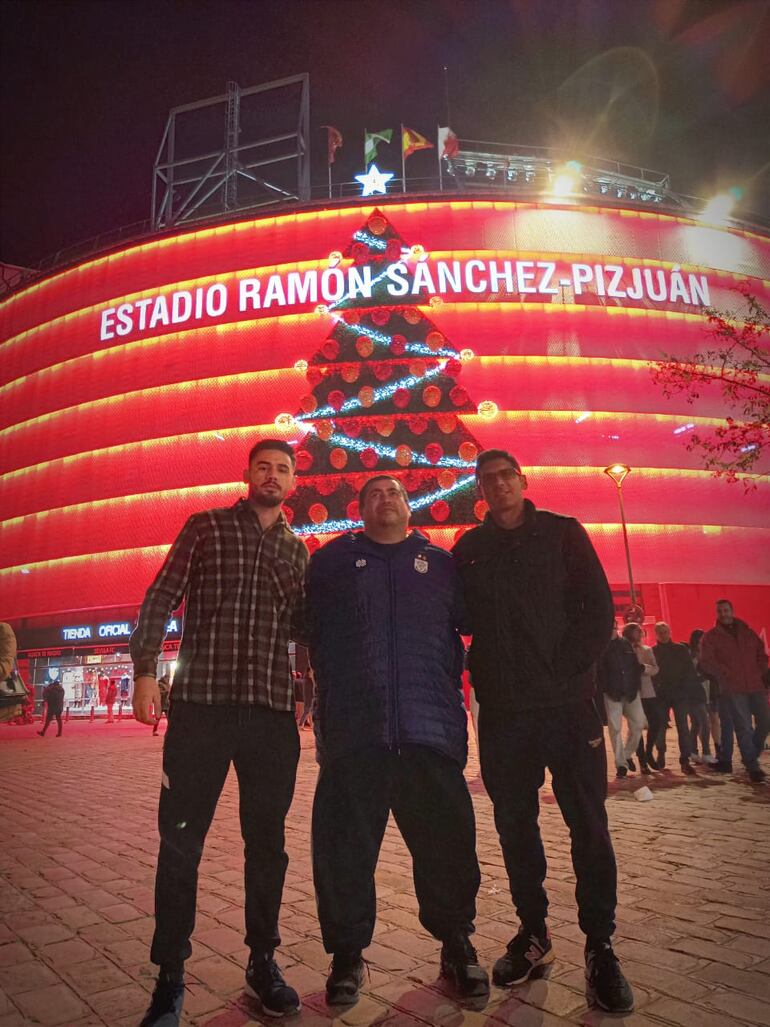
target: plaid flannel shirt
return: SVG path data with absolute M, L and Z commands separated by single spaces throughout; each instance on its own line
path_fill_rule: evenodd
M 156 675 L 157 663 L 169 617 L 185 598 L 185 622 L 174 680 L 174 697 L 180 700 L 205 704 L 258 704 L 285 711 L 294 709 L 293 686 L 288 650 L 293 614 L 301 621 L 304 607 L 304 577 L 307 560 L 307 547 L 290 529 L 283 514 L 264 532 L 249 500 L 242 499 L 232 507 L 205 511 L 191 516 L 171 548 L 161 569 L 147 592 L 129 645 L 136 675 Z

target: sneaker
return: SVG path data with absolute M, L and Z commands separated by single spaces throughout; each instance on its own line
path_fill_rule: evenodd
M 652 772 L 649 765 L 645 762 L 640 762 L 640 770 L 643 775 L 649 776 Z
M 333 957 L 331 970 L 326 982 L 326 996 L 328 1004 L 337 1005 L 350 1005 L 358 1000 L 360 989 L 364 982 L 365 965 L 360 950 L 350 953 L 336 953 Z
M 759 768 L 748 771 L 749 778 L 752 783 L 762 783 L 766 781 L 767 777 L 766 772 Z
M 45 735 L 45 731 L 43 730 L 39 730 L 36 732 L 40 737 L 44 737 Z
M 551 940 L 547 930 L 540 934 L 530 932 L 522 927 L 517 934 L 508 944 L 505 955 L 498 959 L 493 968 L 493 982 L 500 986 L 518 985 L 526 981 L 537 967 L 551 963 L 554 958 Z
M 286 983 L 280 970 L 271 953 L 258 955 L 252 954 L 249 960 L 246 972 L 245 990 L 247 994 L 259 1001 L 263 1011 L 266 1015 L 277 1017 L 296 1014 L 301 1010 L 301 1003 L 297 992 Z
M 634 1001 L 632 989 L 623 974 L 618 960 L 609 941 L 587 944 L 585 952 L 586 966 L 587 997 L 589 1004 L 594 1005 L 607 1012 L 619 1014 L 633 1011 Z
M 441 976 L 451 980 L 458 992 L 467 997 L 481 997 L 489 994 L 489 981 L 487 973 L 479 964 L 476 951 L 467 934 L 459 933 L 443 943 L 441 952 L 440 969 Z
M 625 765 L 616 767 L 616 777 L 620 779 L 626 777 L 628 773 L 628 769 Z
M 636 766 L 634 761 L 632 757 L 628 757 L 626 761 L 627 767 L 630 772 L 636 772 Z
M 710 765 L 709 769 L 717 773 L 730 774 L 733 770 L 732 763 L 723 760 L 719 760 Z
M 682 772 L 685 776 L 696 776 L 696 772 L 688 760 L 681 760 L 680 764 Z
M 717 757 L 711 754 L 707 754 L 703 756 L 703 760 L 704 764 L 711 766 L 717 762 Z
M 178 1027 L 183 1006 L 184 992 L 184 982 L 170 979 L 167 975 L 161 973 L 158 977 L 150 1005 L 139 1027 Z

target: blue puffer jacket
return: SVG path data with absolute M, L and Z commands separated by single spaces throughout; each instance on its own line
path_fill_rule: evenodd
M 450 553 L 430 544 L 422 534 L 414 530 L 403 542 L 391 545 L 375 543 L 360 532 L 351 532 L 334 540 L 313 554 L 308 571 L 308 598 L 310 633 L 310 658 L 315 674 L 317 693 L 315 723 L 319 762 L 326 763 L 361 749 L 382 746 L 398 749 L 403 744 L 427 746 L 464 766 L 467 756 L 467 723 L 461 688 L 463 650 L 458 630 L 466 630 L 459 578 Z

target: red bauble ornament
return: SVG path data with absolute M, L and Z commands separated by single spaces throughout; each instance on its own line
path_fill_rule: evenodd
M 330 464 L 337 470 L 342 470 L 346 465 L 348 461 L 348 455 L 345 449 L 340 447 L 336 447 L 330 451 L 329 458 Z
M 352 245 L 350 253 L 355 264 L 359 265 L 364 263 L 369 260 L 370 256 L 369 248 L 363 242 L 357 242 Z
M 433 408 L 440 404 L 442 396 L 441 389 L 434 385 L 429 385 L 423 390 L 422 395 L 423 400 L 426 406 Z
M 450 506 L 445 500 L 437 500 L 431 505 L 430 509 L 431 515 L 435 521 L 442 523 L 448 519 L 450 512 Z
M 387 223 L 384 217 L 378 214 L 374 214 L 368 219 L 367 226 L 374 235 L 379 236 L 383 234 L 387 227 Z
M 394 334 L 391 339 L 390 346 L 391 353 L 396 356 L 402 356 L 406 351 L 407 341 L 404 335 L 400 334 Z
M 445 341 L 444 335 L 440 332 L 436 330 L 432 330 L 427 335 L 425 340 L 428 347 L 434 352 L 438 351 L 441 348 Z
M 284 505 L 282 509 L 285 518 L 288 524 L 290 524 L 294 521 L 295 513 L 291 507 Z
M 409 417 L 407 420 L 408 428 L 416 435 L 422 435 L 427 429 L 429 425 L 428 418 L 422 415 L 415 415 Z
M 444 434 L 450 434 L 456 430 L 457 424 L 457 416 L 451 413 L 442 413 L 436 417 L 436 422 L 440 430 Z
M 304 538 L 305 544 L 310 554 L 312 554 L 320 548 L 320 542 L 318 538 L 313 535 L 309 535 Z
M 316 489 L 319 494 L 325 497 L 331 495 L 337 488 L 340 479 L 336 476 L 325 476 L 318 478 L 316 485 Z
M 468 395 L 466 390 L 460 386 L 455 386 L 450 390 L 449 397 L 454 406 L 464 406 L 468 401 Z
M 460 444 L 458 451 L 458 453 L 461 458 L 469 463 L 475 462 L 478 452 L 478 448 L 474 443 L 467 441 Z
M 371 368 L 374 375 L 379 381 L 385 381 L 389 379 L 393 372 L 393 367 L 391 364 L 383 362 L 379 362 L 371 365 Z
M 318 437 L 325 441 L 329 439 L 335 430 L 334 422 L 327 419 L 324 419 L 317 422 L 316 421 L 315 430 Z
M 304 413 L 311 413 L 316 409 L 318 404 L 315 395 L 309 394 L 300 398 L 300 406 Z
M 343 405 L 346 399 L 345 394 L 340 390 L 336 389 L 330 391 L 327 397 L 327 401 L 330 406 L 337 411 L 339 411 Z
M 340 372 L 341 376 L 346 383 L 351 384 L 356 382 L 360 375 L 360 366 L 356 364 L 348 364 L 343 366 Z
M 411 308 L 406 308 L 403 312 L 403 316 L 407 323 L 414 325 L 418 323 L 422 319 L 422 315 L 419 309 L 413 307 Z
M 390 312 L 387 308 L 379 307 L 372 310 L 370 316 L 373 323 L 378 326 L 384 326 L 390 319 Z
M 355 347 L 360 356 L 365 359 L 372 355 L 374 348 L 374 344 L 371 338 L 365 335 L 361 335 L 356 339 Z
M 316 387 L 323 379 L 323 373 L 320 368 L 313 366 L 314 367 L 309 367 L 306 373 L 306 379 L 312 388 Z
M 458 359 L 452 358 L 447 361 L 443 371 L 450 377 L 455 378 L 459 375 L 462 369 L 462 363 Z
M 358 393 L 358 400 L 364 408 L 369 408 L 375 403 L 374 389 L 370 386 L 363 386 Z
M 295 452 L 296 468 L 298 471 L 305 472 L 309 470 L 313 463 L 313 456 L 307 449 L 300 449 Z
M 392 262 L 400 260 L 402 255 L 402 249 L 400 241 L 395 238 L 391 238 L 387 243 L 384 255 L 387 262 Z
M 407 445 L 403 444 L 396 447 L 395 459 L 399 466 L 406 467 L 411 463 L 412 457 L 412 449 Z
M 310 506 L 308 513 L 310 520 L 315 524 L 320 524 L 327 520 L 328 516 L 327 508 L 322 503 L 315 503 Z
M 441 445 L 435 442 L 431 442 L 425 448 L 425 456 L 432 464 L 436 464 L 444 456 L 444 451 Z
M 485 500 L 478 500 L 474 505 L 473 511 L 475 516 L 478 520 L 483 520 L 488 510 L 488 505 Z
M 445 468 L 438 473 L 437 478 L 439 486 L 443 489 L 448 489 L 454 486 L 456 482 L 456 474 L 452 469 Z
M 396 423 L 395 418 L 391 416 L 378 417 L 375 423 L 375 428 L 378 434 L 384 437 L 389 437 L 395 429 Z
M 411 493 L 417 490 L 420 486 L 423 480 L 420 474 L 417 471 L 409 470 L 402 476 L 401 480 L 408 492 Z
M 335 361 L 339 355 L 340 347 L 336 339 L 330 338 L 323 343 L 321 347 L 321 352 L 326 359 L 330 361 Z
M 360 315 L 358 311 L 353 309 L 351 309 L 344 312 L 342 316 L 346 324 L 353 325 L 360 323 Z
M 367 470 L 371 470 L 375 468 L 379 459 L 377 452 L 372 448 L 366 448 L 360 454 L 360 459 L 361 463 Z
M 421 377 L 426 373 L 427 367 L 425 361 L 421 360 L 414 360 L 409 365 L 409 373 L 415 377 Z
M 346 508 L 346 515 L 349 520 L 356 521 L 360 521 L 360 513 L 359 502 L 357 499 L 351 501 Z
M 363 421 L 359 418 L 352 417 L 345 420 L 342 426 L 342 429 L 347 436 L 351 438 L 356 438 L 360 436 L 363 426 Z
M 392 398 L 393 405 L 398 409 L 404 409 L 410 404 L 411 394 L 405 387 L 397 389 Z

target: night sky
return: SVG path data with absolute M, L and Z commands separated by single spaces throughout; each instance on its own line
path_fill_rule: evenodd
M 170 107 L 223 93 L 228 78 L 244 87 L 307 71 L 311 86 L 312 181 L 318 187 L 326 182 L 324 123 L 337 125 L 346 140 L 334 168 L 335 179 L 349 179 L 363 168 L 363 130 L 407 125 L 434 140 L 436 123 L 446 123 L 443 65 L 448 65 L 450 125 L 461 138 L 571 147 L 669 172 L 675 191 L 705 197 L 734 184 L 745 188 L 744 208 L 770 217 L 770 0 L 297 0 L 4 0 L 0 5 L 0 115 L 2 122 L 0 261 L 30 266 L 59 249 L 149 216 L 153 163 Z M 420 153 L 410 159 L 413 174 L 435 174 L 435 155 Z M 382 166 L 399 172 L 399 150 L 383 151 Z

